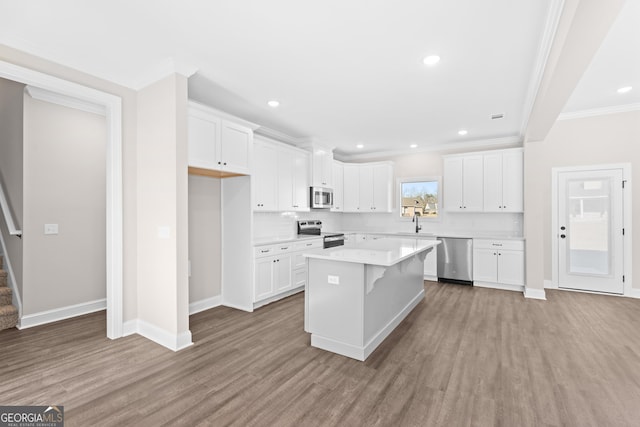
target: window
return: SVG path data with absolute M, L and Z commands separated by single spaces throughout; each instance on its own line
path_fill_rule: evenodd
M 439 199 L 440 177 L 423 177 L 419 178 L 404 178 L 399 181 L 400 207 L 399 211 L 401 217 L 411 218 L 414 216 L 419 216 L 425 219 L 437 219 L 439 210 Z

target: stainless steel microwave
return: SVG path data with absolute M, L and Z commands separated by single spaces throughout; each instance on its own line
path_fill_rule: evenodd
M 333 193 L 332 189 L 323 187 L 310 187 L 310 207 L 314 209 L 320 209 L 329 208 L 333 207 Z

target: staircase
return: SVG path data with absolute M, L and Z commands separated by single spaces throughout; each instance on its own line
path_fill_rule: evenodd
M 7 273 L 3 268 L 3 258 L 0 254 L 0 330 L 12 328 L 16 326 L 18 319 L 18 310 L 12 304 L 12 290 L 7 285 Z

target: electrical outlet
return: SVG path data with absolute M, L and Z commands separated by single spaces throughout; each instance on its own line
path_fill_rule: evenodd
M 328 275 L 328 282 L 329 284 L 333 284 L 338 285 L 339 283 L 339 276 Z

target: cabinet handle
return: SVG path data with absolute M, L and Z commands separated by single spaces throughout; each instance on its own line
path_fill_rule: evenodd
M 307 243 L 306 246 L 312 246 L 312 243 Z
M 222 163 L 219 161 L 216 163 L 220 165 Z
M 494 256 L 498 254 L 494 252 L 493 254 Z
M 227 165 L 227 162 L 224 162 L 223 165 Z
M 281 250 L 287 250 L 290 248 L 288 247 L 281 247 Z

